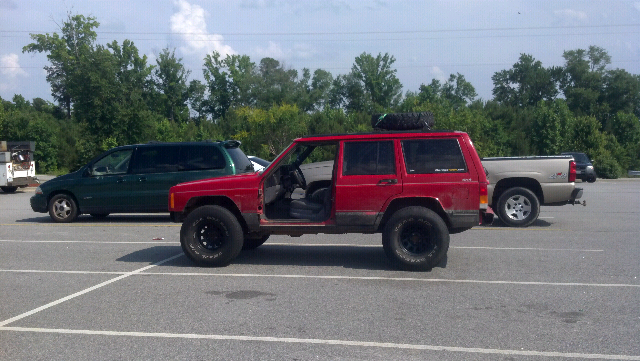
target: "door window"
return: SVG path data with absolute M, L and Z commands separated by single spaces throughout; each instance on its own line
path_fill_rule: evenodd
M 345 142 L 344 150 L 343 175 L 383 175 L 396 173 L 395 166 L 394 146 L 392 141 L 378 141 L 370 142 Z
M 110 153 L 104 157 L 95 162 L 92 167 L 92 175 L 122 174 L 128 173 L 127 172 L 133 149 L 125 149 Z

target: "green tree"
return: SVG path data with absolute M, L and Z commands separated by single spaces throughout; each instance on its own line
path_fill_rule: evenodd
M 203 72 L 209 94 L 209 98 L 206 102 L 209 112 L 214 120 L 218 120 L 225 117 L 227 111 L 232 107 L 255 106 L 257 102 L 255 92 L 258 80 L 255 64 L 250 60 L 249 56 L 243 55 L 227 55 L 223 60 L 218 52 L 214 52 L 205 57 Z
M 163 115 L 171 121 L 186 122 L 189 118 L 189 110 L 187 104 L 189 97 L 189 88 L 187 82 L 190 72 L 183 67 L 182 58 L 176 58 L 175 53 L 175 49 L 171 51 L 166 48 L 158 55 L 156 61 L 157 65 L 153 72 L 153 81 L 159 98 L 157 106 L 163 110 Z
M 46 80 L 51 84 L 52 96 L 66 110 L 67 118 L 71 117 L 72 98 L 78 83 L 75 79 L 80 64 L 88 51 L 92 48 L 97 36 L 94 30 L 99 24 L 94 17 L 85 17 L 81 15 L 72 15 L 68 12 L 66 20 L 61 28 L 61 36 L 56 33 L 50 34 L 31 34 L 31 37 L 35 42 L 23 47 L 23 52 L 32 52 L 47 53 L 47 57 L 51 65 L 45 66 L 47 74 Z
M 542 155 L 553 155 L 558 154 L 568 147 L 567 136 L 568 132 L 573 126 L 574 119 L 573 116 L 564 100 L 559 99 L 551 102 L 541 101 L 535 109 L 535 115 L 531 135 L 532 143 L 537 150 L 537 154 Z
M 543 67 L 541 62 L 534 59 L 531 55 L 525 54 L 521 54 L 518 62 L 514 64 L 512 68 L 495 73 L 492 77 L 494 87 L 492 92 L 494 96 L 494 100 L 503 104 L 507 105 L 523 107 L 530 106 L 535 106 L 540 100 L 553 100 L 558 95 L 558 91 L 553 71 Z
M 374 58 L 371 54 L 363 53 L 356 58 L 350 74 L 351 78 L 346 79 L 346 87 L 351 89 L 347 92 L 350 103 L 359 105 L 360 109 L 353 109 L 361 111 L 373 112 L 385 109 L 390 109 L 398 104 L 402 95 L 402 86 L 399 80 L 396 76 L 397 70 L 392 68 L 395 58 L 387 53 L 383 55 L 379 54 Z M 361 95 L 352 88 L 357 85 L 362 88 L 364 99 L 359 101 L 355 98 Z
M 474 101 L 477 96 L 475 89 L 472 84 L 467 81 L 462 74 L 459 73 L 455 74 L 451 74 L 448 80 L 443 85 L 438 79 L 432 79 L 432 82 L 428 85 L 421 84 L 420 88 L 419 97 L 422 102 L 436 102 L 445 101 L 449 103 L 454 109 L 458 109 Z

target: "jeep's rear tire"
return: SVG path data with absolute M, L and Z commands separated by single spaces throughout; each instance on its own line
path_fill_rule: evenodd
M 518 187 L 512 187 L 501 194 L 497 203 L 497 213 L 501 221 L 507 225 L 513 227 L 526 227 L 532 224 L 538 218 L 540 206 L 538 198 L 533 192 L 526 188 Z
M 218 206 L 203 206 L 191 212 L 182 225 L 180 233 L 181 243 L 182 248 L 188 258 L 200 265 L 218 267 L 227 266 L 232 260 L 238 256 L 243 246 L 243 229 L 235 216 L 228 209 Z
M 442 218 L 430 209 L 415 206 L 407 207 L 395 212 L 385 225 L 382 238 L 384 251 L 394 264 L 402 269 L 412 271 L 427 271 L 438 265 L 443 260 L 447 253 L 450 239 L 448 229 Z
M 242 248 L 243 251 L 256 249 L 267 241 L 269 237 L 268 233 L 267 235 L 263 235 L 258 237 L 251 237 L 245 236 Z

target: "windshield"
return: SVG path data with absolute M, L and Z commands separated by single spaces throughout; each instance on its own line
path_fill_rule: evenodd
M 566 153 L 573 156 L 577 164 L 578 163 L 590 163 L 590 161 L 586 154 L 582 153 Z

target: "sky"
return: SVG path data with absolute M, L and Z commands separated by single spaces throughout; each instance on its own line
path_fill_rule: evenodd
M 49 64 L 45 54 L 23 53 L 21 48 L 32 42 L 29 34 L 58 33 L 68 13 L 95 17 L 99 23 L 97 43 L 102 44 L 129 39 L 148 60 L 148 64 L 156 65 L 156 56 L 166 48 L 173 49 L 190 73 L 190 79 L 203 79 L 202 70 L 203 58 L 209 53 L 248 55 L 257 65 L 264 56 L 274 58 L 301 73 L 302 68 L 327 70 L 335 76 L 349 72 L 356 57 L 364 53 L 374 55 L 389 53 L 397 60 L 393 64 L 404 91 L 418 92 L 421 84 L 430 84 L 433 78 L 444 82 L 453 74 L 459 73 L 474 86 L 481 100 L 492 100 L 492 74 L 513 67 L 522 53 L 531 55 L 545 67 L 563 66 L 563 51 L 587 48 L 592 45 L 604 48 L 612 58 L 610 69 L 621 68 L 633 74 L 640 74 L 640 0 L 469 0 L 463 1 L 409 0 L 73 0 L 0 0 L 0 97 L 9 101 L 18 93 L 29 101 L 37 97 L 53 101 L 43 66 Z

